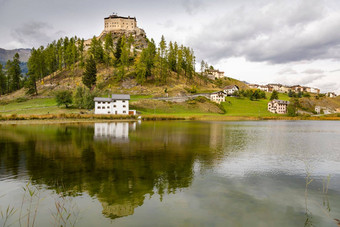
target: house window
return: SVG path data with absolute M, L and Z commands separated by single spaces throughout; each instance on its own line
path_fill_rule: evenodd
M 101 104 L 101 102 L 98 102 L 98 104 Z
M 113 100 L 113 102 L 116 102 L 116 100 Z
M 126 112 L 127 111 L 123 111 L 124 115 Z
M 116 108 L 116 105 L 114 105 L 114 108 Z
M 97 109 L 101 109 L 101 107 L 99 105 Z
M 123 105 L 123 109 L 124 108 L 127 106 Z
M 125 103 L 125 100 L 121 101 L 124 103 Z

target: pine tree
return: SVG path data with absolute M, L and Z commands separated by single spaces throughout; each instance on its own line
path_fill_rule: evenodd
M 80 66 L 83 67 L 84 65 L 84 52 L 85 48 L 84 43 L 84 39 L 80 39 L 82 40 L 78 40 L 78 49 L 80 56 Z
M 177 50 L 175 49 L 176 45 L 175 47 L 171 41 L 169 44 L 168 58 L 169 66 L 170 70 L 176 72 L 177 68 L 177 58 L 176 60 Z
M 20 57 L 18 53 L 16 53 L 13 58 L 13 61 L 8 61 L 8 64 L 10 65 L 6 65 L 8 72 L 7 70 L 9 82 L 9 88 L 11 92 L 20 89 L 21 72 L 20 63 Z
M 119 38 L 116 45 L 116 49 L 114 53 L 115 59 L 115 63 L 117 66 L 120 62 L 121 55 L 122 49 L 122 36 L 120 37 Z
M 90 89 L 96 84 L 96 73 L 97 75 L 96 63 L 92 55 L 91 55 L 89 59 L 86 62 L 85 67 L 85 71 L 83 74 L 83 76 L 82 81 L 84 85 Z
M 105 62 L 107 67 L 109 66 L 111 59 L 111 54 L 113 51 L 113 42 L 112 35 L 113 34 L 110 33 L 106 34 L 105 38 L 104 53 L 104 62 Z
M 90 52 L 93 56 L 96 62 L 103 62 L 104 54 L 104 52 L 101 41 L 99 40 L 94 36 L 92 40 L 91 41 L 91 45 L 89 50 Z
M 270 100 L 278 99 L 278 92 L 275 90 L 274 90 L 271 95 Z
M 3 66 L 4 65 L 0 64 L 0 96 L 6 93 L 6 79 L 5 75 L 3 71 Z

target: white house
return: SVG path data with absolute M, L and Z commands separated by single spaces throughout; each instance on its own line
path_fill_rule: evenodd
M 94 98 L 95 106 L 95 114 L 110 114 L 121 115 L 125 115 L 132 114 L 133 115 L 137 112 L 134 110 L 129 110 L 129 105 L 130 95 L 126 94 L 112 94 L 111 98 L 107 98 L 97 97 Z
M 282 114 L 286 114 L 288 108 L 287 108 L 290 102 L 289 101 L 277 100 L 273 99 L 275 100 L 272 100 L 272 101 L 268 103 L 268 111 L 272 112 L 273 113 Z
M 233 93 L 239 90 L 239 87 L 236 85 L 230 85 L 228 86 L 227 86 L 223 89 L 224 93 L 228 95 L 229 96 L 235 94 Z
M 210 100 L 212 101 L 220 104 L 221 102 L 225 102 L 226 93 L 222 92 L 224 91 L 220 91 L 218 92 L 212 93 L 210 96 Z

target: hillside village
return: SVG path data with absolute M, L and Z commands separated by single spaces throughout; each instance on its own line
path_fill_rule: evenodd
M 3 106 L 1 114 L 7 114 L 20 113 L 20 111 L 7 110 L 6 107 L 17 100 L 29 101 L 35 99 L 51 99 L 58 96 L 58 93 L 63 92 L 69 96 L 68 101 L 57 105 L 65 104 L 67 112 L 78 112 L 67 108 L 69 104 L 85 113 L 128 115 L 157 113 L 161 114 L 178 113 L 179 108 L 185 114 L 218 114 L 249 115 L 285 114 L 298 115 L 331 114 L 340 113 L 340 101 L 334 92 L 320 94 L 320 89 L 298 85 L 290 86 L 279 84 L 272 84 L 262 85 L 245 83 L 226 76 L 224 72 L 218 70 L 202 61 L 200 73 L 195 70 L 195 57 L 192 50 L 188 47 L 171 42 L 167 44 L 163 36 L 159 45 L 148 39 L 144 30 L 138 27 L 136 18 L 119 16 L 114 14 L 104 18 L 104 28 L 100 35 L 87 40 L 75 38 L 64 38 L 49 44 L 46 48 L 32 49 L 32 54 L 28 62 L 28 77 L 22 78 L 18 89 L 1 88 L 0 101 Z M 84 79 L 91 57 L 95 68 L 95 77 L 88 86 Z M 33 63 L 33 56 L 47 56 L 49 49 L 57 55 L 47 58 L 45 62 Z M 244 106 L 255 107 L 248 111 Z M 41 68 L 41 64 L 46 64 L 46 69 Z M 289 113 L 289 107 L 293 108 L 293 113 Z M 232 113 L 238 107 L 240 112 Z M 69 44 L 71 52 L 67 53 L 68 48 Z

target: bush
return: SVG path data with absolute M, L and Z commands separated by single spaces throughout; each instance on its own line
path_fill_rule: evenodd
M 193 85 L 192 88 L 185 88 L 186 91 L 193 94 L 197 93 L 197 89 L 195 85 Z
M 20 97 L 16 99 L 16 101 L 17 103 L 24 102 L 28 100 L 28 98 L 24 97 Z
M 77 87 L 76 92 L 75 92 L 73 97 L 74 103 L 77 108 L 84 109 L 93 109 L 94 107 L 94 100 L 95 94 L 91 92 L 88 88 L 82 87 Z
M 66 91 L 67 90 L 63 91 L 58 91 L 55 96 L 56 101 L 58 106 L 62 105 L 66 105 L 65 106 L 67 109 L 69 105 L 72 104 L 72 92 L 70 91 Z

